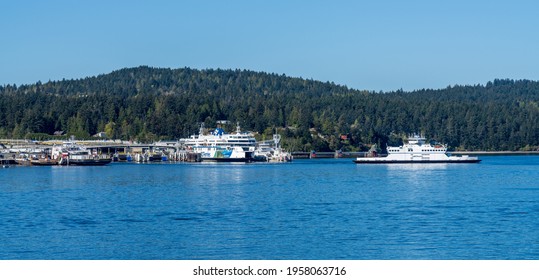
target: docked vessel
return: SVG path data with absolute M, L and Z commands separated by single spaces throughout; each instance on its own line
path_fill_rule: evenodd
M 30 160 L 30 164 L 32 165 L 41 166 L 51 166 L 58 165 L 58 161 L 54 160 L 49 157 L 41 157 L 39 158 L 34 158 Z
M 44 149 L 41 153 L 37 154 L 33 154 L 29 159 L 30 163 L 30 165 L 41 166 L 53 166 L 58 164 L 58 160 L 53 160 L 51 156 L 51 152 L 52 152 L 50 148 L 46 148 L 48 149 Z
M 447 147 L 444 145 L 431 145 L 430 143 L 426 143 L 426 138 L 416 135 L 415 135 L 407 139 L 409 140 L 403 146 L 395 147 L 387 147 L 388 156 L 378 156 L 374 153 L 366 157 L 358 157 L 354 162 L 360 164 L 393 163 L 476 163 L 482 161 L 476 157 L 471 157 L 466 155 L 460 156 L 452 156 L 447 153 Z
M 254 158 L 256 161 L 279 162 L 287 162 L 292 161 L 293 157 L 290 153 L 285 151 L 280 147 L 280 143 L 281 137 L 278 133 L 273 135 L 273 140 L 265 142 L 259 144 L 254 153 Z
M 193 135 L 189 138 L 180 139 L 180 143 L 187 148 L 187 149 L 196 153 L 200 153 L 202 161 L 213 161 L 236 162 L 247 162 L 252 161 L 256 145 L 256 140 L 253 134 L 249 132 L 245 133 L 241 132 L 239 124 L 236 128 L 236 133 L 227 134 L 222 128 L 218 127 L 210 134 L 204 134 L 204 126 L 202 123 L 198 135 Z
M 76 165 L 89 166 L 104 165 L 108 164 L 112 162 L 112 158 L 105 155 L 98 154 L 96 150 L 92 150 L 76 144 L 71 142 L 67 142 L 60 145 L 54 146 L 52 149 L 52 160 L 56 160 L 59 165 Z

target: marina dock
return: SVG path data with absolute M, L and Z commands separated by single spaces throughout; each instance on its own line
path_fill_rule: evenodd
M 160 142 L 149 144 L 134 143 L 123 141 L 71 141 L 77 145 L 84 146 L 85 149 L 93 151 L 94 154 L 100 157 L 110 157 L 112 161 L 145 162 L 173 161 L 188 162 L 194 162 L 201 161 L 200 154 L 195 153 L 180 146 L 175 142 Z M 61 145 L 66 142 L 60 141 L 48 141 L 38 142 L 26 140 L 14 139 L 0 139 L 0 164 L 4 165 L 13 164 L 18 164 L 18 159 L 23 158 L 38 157 L 46 155 L 50 155 L 52 148 L 56 145 Z

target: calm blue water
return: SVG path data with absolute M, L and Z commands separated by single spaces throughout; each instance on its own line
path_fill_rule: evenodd
M 481 164 L 389 165 L 356 165 L 349 159 L 298 160 L 289 164 L 206 164 L 202 163 L 117 164 L 101 167 L 14 167 L 0 170 L 0 259 L 539 259 L 539 156 L 483 156 Z

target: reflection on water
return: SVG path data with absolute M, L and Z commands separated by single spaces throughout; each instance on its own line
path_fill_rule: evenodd
M 447 163 L 443 163 L 421 164 L 415 164 L 411 163 L 413 164 L 388 164 L 386 165 L 388 170 L 392 170 L 413 171 L 419 171 L 432 170 L 436 170 L 447 169 L 447 168 L 449 164 Z
M 389 185 L 399 185 L 403 183 L 409 186 L 422 186 L 435 185 L 435 182 L 446 181 L 447 171 L 450 165 L 446 163 L 436 163 L 434 164 L 395 164 L 379 165 L 372 167 L 380 169 L 378 173 L 373 173 L 385 179 Z
M 247 169 L 245 163 L 205 163 L 198 166 L 198 171 L 204 171 L 200 173 L 204 176 L 201 178 L 207 185 L 217 186 L 221 184 L 233 184 L 245 182 L 245 173 Z

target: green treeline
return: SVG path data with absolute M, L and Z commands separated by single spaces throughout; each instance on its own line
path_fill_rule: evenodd
M 440 90 L 401 91 L 382 93 L 355 90 L 332 83 L 243 70 L 217 70 L 171 69 L 139 67 L 118 70 L 108 74 L 74 80 L 52 81 L 21 86 L 11 85 L 0 86 L 0 138 L 30 138 L 38 140 L 48 138 L 57 130 L 81 139 L 88 138 L 99 132 L 105 132 L 109 138 L 146 142 L 164 139 L 177 139 L 197 132 L 200 123 L 205 122 L 207 128 L 215 127 L 217 120 L 228 120 L 234 125 L 239 122 L 243 129 L 258 132 L 258 137 L 269 139 L 276 130 L 283 135 L 283 145 L 290 150 L 322 151 L 366 149 L 371 143 L 399 145 L 405 135 L 417 132 L 458 150 L 530 150 L 539 148 L 539 82 L 524 80 L 496 80 L 485 85 L 448 87 Z

